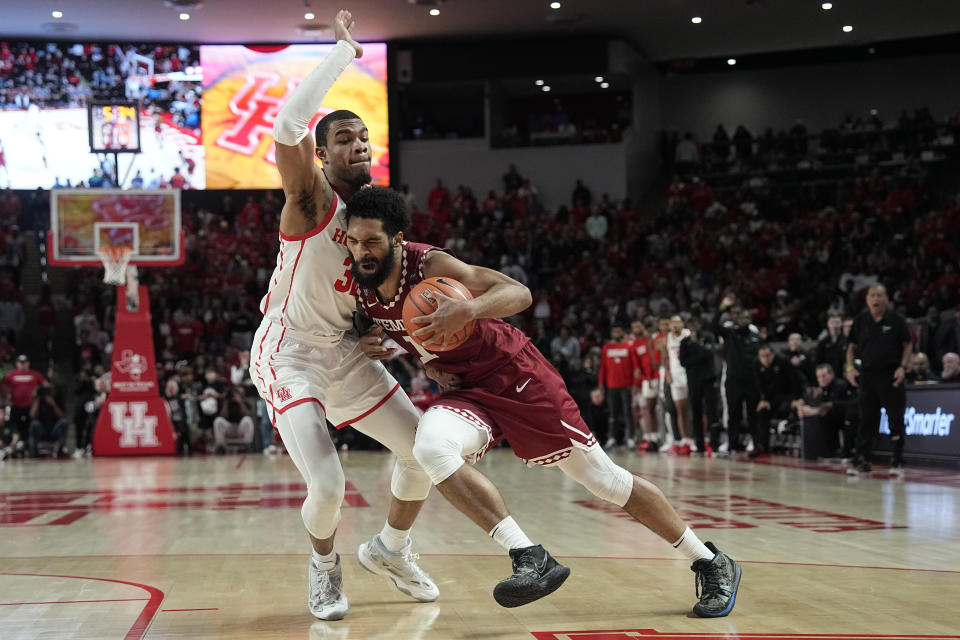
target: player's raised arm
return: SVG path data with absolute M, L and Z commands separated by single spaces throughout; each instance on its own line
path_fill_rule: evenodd
M 276 144 L 276 159 L 288 205 L 283 213 L 298 218 L 303 217 L 308 223 L 331 205 L 333 192 L 315 161 L 316 143 L 309 131 L 310 122 L 320 107 L 326 94 L 338 77 L 354 58 L 362 57 L 362 48 L 349 33 L 355 23 L 349 11 L 340 10 L 333 22 L 337 43 L 331 52 L 300 84 L 275 118 L 273 133 Z M 299 220 L 282 220 L 281 227 L 300 226 Z M 309 229 L 288 229 L 296 233 Z
M 415 319 L 414 322 L 427 323 L 424 328 L 417 331 L 415 335 L 435 332 L 446 335 L 460 329 L 469 320 L 483 318 L 501 318 L 513 315 L 527 308 L 532 302 L 530 291 L 526 286 L 497 271 L 464 263 L 450 255 L 439 251 L 432 251 L 424 259 L 423 277 L 447 277 L 457 280 L 469 289 L 474 298 L 468 301 L 458 301 L 451 298 L 441 297 L 436 311 L 430 315 Z

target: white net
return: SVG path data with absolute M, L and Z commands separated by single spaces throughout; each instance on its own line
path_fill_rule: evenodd
M 103 281 L 108 284 L 119 285 L 126 285 L 127 277 L 127 268 L 133 255 L 133 250 L 129 247 L 102 247 L 96 250 L 100 258 L 104 265 L 105 271 Z

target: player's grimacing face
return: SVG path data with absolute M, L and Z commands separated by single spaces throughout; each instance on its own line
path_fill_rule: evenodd
M 364 218 L 352 217 L 348 225 L 347 234 L 347 247 L 351 257 L 351 271 L 356 281 L 368 288 L 376 288 L 388 278 L 395 263 L 394 259 L 396 246 L 402 239 L 402 234 L 398 233 L 393 239 L 388 237 L 380 220 Z
M 369 183 L 371 179 L 371 154 L 368 130 L 362 120 L 355 119 L 333 121 L 327 133 L 326 147 L 318 147 L 318 156 L 322 160 L 325 170 L 330 176 L 358 187 Z

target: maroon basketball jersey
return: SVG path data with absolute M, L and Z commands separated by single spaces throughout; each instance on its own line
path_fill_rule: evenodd
M 390 337 L 413 356 L 441 370 L 461 376 L 465 386 L 479 386 L 496 391 L 513 383 L 513 379 L 499 380 L 497 375 L 529 341 L 524 333 L 500 319 L 478 319 L 470 336 L 464 344 L 454 350 L 439 352 L 430 352 L 413 341 L 407 333 L 402 320 L 402 309 L 406 297 L 414 286 L 423 280 L 423 259 L 431 251 L 445 251 L 429 245 L 403 241 L 398 258 L 401 265 L 401 277 L 398 292 L 391 301 L 381 301 L 376 291 L 360 287 L 357 293 L 360 308 L 375 324 L 381 326 Z

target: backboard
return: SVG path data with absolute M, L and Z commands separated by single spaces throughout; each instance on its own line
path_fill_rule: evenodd
M 152 190 L 86 189 L 56 189 L 51 192 L 51 225 L 47 241 L 49 263 L 56 266 L 102 266 L 98 250 L 108 247 L 129 247 L 134 253 L 130 264 L 145 266 L 175 266 L 183 263 L 183 234 L 181 228 L 180 190 L 174 189 Z

